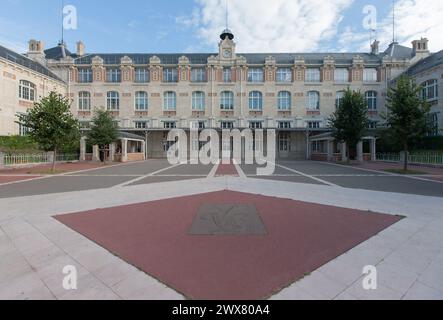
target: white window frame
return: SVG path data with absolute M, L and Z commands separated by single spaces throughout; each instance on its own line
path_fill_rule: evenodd
M 282 91 L 278 92 L 277 103 L 278 101 L 278 110 L 281 111 L 287 111 L 291 110 L 292 106 L 292 100 L 291 93 L 288 91 Z
M 91 96 L 90 92 L 86 91 L 80 91 L 78 94 L 78 110 L 83 111 L 90 111 L 91 109 Z
M 79 68 L 78 71 L 78 82 L 81 83 L 92 83 L 93 81 L 93 76 L 92 69 L 90 68 Z
M 334 71 L 334 81 L 338 83 L 344 83 L 349 82 L 349 70 L 346 68 L 336 68 Z
M 221 129 L 233 129 L 234 127 L 234 122 L 232 121 L 222 121 L 220 125 L 221 127 Z
M 378 73 L 376 68 L 365 68 L 363 72 L 363 82 L 377 82 L 378 78 Z
M 341 104 L 343 100 L 345 93 L 345 91 L 337 91 L 336 94 L 335 103 L 335 107 L 338 108 Z
M 230 68 L 225 67 L 224 69 L 223 67 L 223 82 L 226 83 L 231 83 L 232 81 L 232 69 Z
M 308 110 L 312 110 L 316 111 L 320 110 L 320 93 L 317 91 L 310 91 L 307 93 L 306 100 L 306 105 Z
M 177 105 L 177 96 L 175 92 L 173 91 L 165 91 L 163 95 L 163 109 L 166 111 L 176 111 Z
M 276 82 L 279 83 L 291 83 L 292 81 L 292 72 L 291 68 L 283 67 L 278 67 L 276 73 Z
M 436 79 L 431 79 L 422 83 L 422 96 L 423 100 L 430 101 L 432 101 L 438 99 L 438 80 Z
M 222 91 L 220 95 L 220 109 L 223 110 L 233 110 L 234 108 L 234 93 L 231 91 Z
M 135 91 L 134 103 L 134 107 L 136 111 L 147 111 L 148 109 L 149 104 L 148 97 L 148 93 L 145 91 L 137 91 L 136 93 Z
M 374 111 L 377 110 L 378 94 L 377 92 L 372 90 L 373 91 L 369 91 L 365 92 L 365 99 L 367 104 L 368 110 Z
M 118 92 L 116 91 L 110 91 L 108 92 L 107 93 L 107 110 L 110 111 L 118 111 L 120 106 L 120 96 Z
M 249 94 L 249 110 L 254 111 L 259 111 L 263 110 L 263 94 L 259 91 L 251 91 Z
M 255 83 L 260 83 L 264 82 L 264 72 L 263 68 L 249 68 L 248 71 L 248 82 Z
M 36 97 L 36 88 L 35 84 L 29 81 L 25 80 L 20 80 L 19 85 L 19 98 L 23 100 L 31 101 L 35 101 Z
M 308 68 L 306 69 L 305 82 L 314 82 L 316 83 L 321 81 L 321 73 L 319 68 Z
M 150 77 L 149 69 L 147 68 L 141 68 L 137 67 L 139 68 L 135 68 L 134 76 L 134 82 L 137 83 L 148 83 L 150 79 L 149 77 Z
M 163 69 L 163 82 L 168 83 L 174 83 L 178 82 L 178 72 L 177 68 L 169 67 Z
M 201 111 L 205 110 L 205 93 L 202 91 L 196 91 L 192 92 L 192 110 L 196 110 Z
M 202 67 L 197 67 L 199 68 L 191 68 L 191 82 L 196 83 L 202 83 L 207 82 L 207 73 L 206 69 Z
M 106 74 L 107 82 L 110 83 L 120 83 L 121 81 L 121 69 L 117 67 L 109 67 L 111 68 L 106 68 Z

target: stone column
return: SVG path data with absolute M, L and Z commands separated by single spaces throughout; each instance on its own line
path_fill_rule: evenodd
M 143 140 L 143 142 L 141 142 L 141 149 L 143 153 L 143 160 L 146 160 L 146 144 Z
M 371 157 L 371 161 L 377 161 L 376 144 L 376 138 L 374 138 L 370 140 L 370 147 Z
M 326 141 L 327 145 L 327 161 L 331 162 L 332 160 L 333 162 L 333 141 L 329 140 Z
M 359 141 L 357 144 L 357 158 L 358 162 L 363 162 L 364 158 L 363 160 L 363 141 Z
M 341 157 L 343 162 L 346 162 L 348 158 L 347 153 L 347 144 L 344 142 L 342 142 L 341 145 Z
M 109 150 L 110 148 L 109 153 L 109 160 L 110 162 L 114 162 L 115 160 L 116 145 L 117 144 L 113 143 L 111 145 L 110 143 Z
M 4 156 L 5 154 L 0 151 L 0 167 L 1 169 L 4 165 Z
M 124 139 L 120 140 L 122 141 L 122 155 L 121 162 L 127 162 L 128 160 L 128 155 L 127 157 L 128 151 L 127 153 L 128 143 L 128 139 Z
M 98 145 L 94 145 L 93 148 L 93 152 L 92 161 L 95 161 L 100 162 L 99 146 Z
M 80 158 L 79 160 L 84 162 L 85 160 L 86 162 L 86 137 L 82 137 L 80 140 Z

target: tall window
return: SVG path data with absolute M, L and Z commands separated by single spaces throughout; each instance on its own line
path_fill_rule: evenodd
M 336 108 L 339 108 L 343 100 L 345 93 L 344 91 L 339 91 L 336 93 L 336 97 L 335 104 Z
M 436 79 L 432 79 L 422 83 L 422 99 L 428 101 L 433 100 L 438 98 L 438 82 Z
M 347 68 L 336 68 L 334 72 L 334 81 L 340 83 L 349 82 L 349 72 Z
M 373 91 L 367 91 L 365 94 L 365 98 L 367 102 L 368 110 L 377 110 L 377 92 Z
M 121 70 L 118 68 L 108 68 L 106 69 L 107 77 L 107 82 L 113 83 L 117 83 L 121 82 Z
M 377 70 L 374 68 L 365 68 L 363 74 L 363 81 L 366 82 L 377 82 Z
M 307 68 L 306 71 L 305 81 L 308 82 L 320 82 L 320 69 L 316 68 Z
M 291 93 L 287 91 L 282 91 L 278 93 L 278 110 L 290 110 L 291 108 Z
M 91 108 L 91 96 L 90 92 L 85 92 L 79 92 L 78 97 L 78 109 L 80 110 L 89 111 Z
M 107 109 L 110 111 L 114 111 L 119 110 L 119 93 L 114 91 L 111 91 L 107 93 Z
M 223 110 L 233 110 L 234 108 L 234 96 L 233 92 L 229 91 L 223 91 L 222 93 L 221 91 L 220 105 L 220 109 Z
M 232 80 L 232 72 L 231 68 L 223 68 L 223 82 L 228 83 L 230 83 Z
M 175 111 L 176 109 L 176 93 L 171 91 L 169 91 L 164 93 L 164 110 L 168 111 Z
M 206 69 L 204 68 L 192 68 L 191 71 L 191 82 L 198 82 L 196 83 L 202 82 L 206 82 Z
M 141 91 L 139 91 L 135 93 L 135 109 L 139 111 L 144 111 L 148 109 L 148 96 L 147 92 Z
M 263 96 L 261 92 L 257 91 L 251 91 L 249 95 L 249 109 L 252 110 L 262 110 L 263 108 Z
M 307 94 L 306 102 L 308 110 L 319 110 L 320 108 L 320 96 L 319 92 L 315 91 L 309 91 Z
M 78 82 L 81 83 L 90 83 L 93 81 L 92 74 L 92 69 L 90 68 L 79 68 L 78 71 Z
M 197 91 L 192 93 L 192 109 L 195 110 L 204 110 L 205 108 L 205 93 L 200 91 Z
M 163 71 L 163 82 L 171 83 L 176 82 L 178 82 L 178 72 L 176 68 L 164 68 Z
M 285 83 L 292 82 L 292 72 L 290 68 L 278 68 L 276 74 L 276 81 L 280 83 Z
M 136 68 L 135 71 L 135 82 L 138 83 L 145 83 L 149 82 L 149 70 L 146 68 Z
M 25 100 L 31 101 L 35 101 L 36 91 L 36 89 L 35 84 L 25 80 L 20 80 L 19 89 L 19 98 Z
M 264 82 L 264 73 L 262 68 L 249 68 L 248 73 L 248 82 L 256 82 L 254 83 L 260 82 Z

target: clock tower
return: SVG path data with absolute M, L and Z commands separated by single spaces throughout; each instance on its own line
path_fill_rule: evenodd
M 234 41 L 233 42 L 234 36 L 230 29 L 225 29 L 220 36 L 221 40 L 219 44 L 219 56 L 221 60 L 231 60 L 235 59 L 235 47 L 236 45 Z

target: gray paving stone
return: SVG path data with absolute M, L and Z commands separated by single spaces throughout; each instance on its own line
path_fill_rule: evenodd
M 299 281 L 296 283 L 298 287 L 305 291 L 317 299 L 325 300 L 329 300 L 334 298 L 346 289 L 346 286 L 337 282 L 323 274 L 317 271 Z
M 82 276 L 78 278 L 78 290 L 65 290 L 58 294 L 57 295 L 57 299 L 64 300 L 119 300 L 120 298 L 118 295 L 91 274 L 87 274 L 89 275 Z
M 404 296 L 402 299 L 407 300 L 443 300 L 443 292 L 430 287 L 423 284 L 417 281 L 413 285 Z
M 428 286 L 443 292 L 443 263 L 437 262 L 439 261 L 434 261 L 426 268 L 420 276 L 419 279 L 420 282 Z

